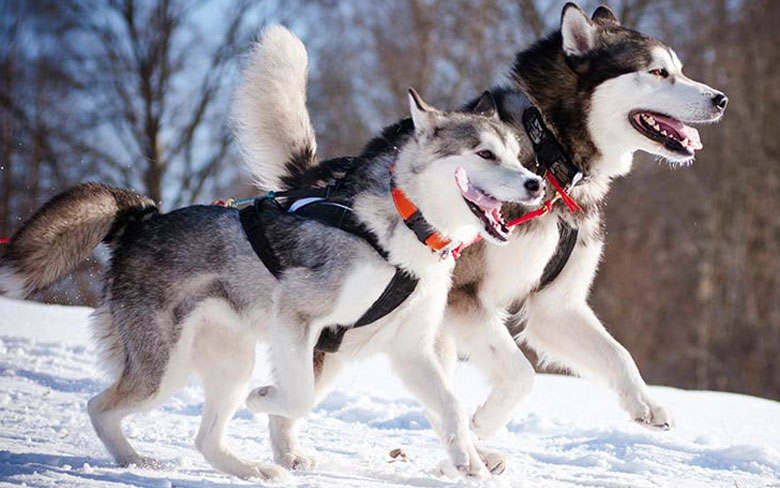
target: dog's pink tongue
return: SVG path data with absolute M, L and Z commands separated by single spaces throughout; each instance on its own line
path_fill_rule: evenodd
M 703 148 L 700 138 L 698 130 L 685 124 L 681 121 L 658 114 L 653 114 L 656 122 L 667 126 L 675 131 L 683 137 L 689 140 L 693 149 L 697 150 Z
M 456 169 L 454 173 L 456 184 L 464 197 L 484 209 L 496 208 L 500 208 L 500 202 L 480 191 L 471 184 L 464 168 L 459 166 Z
M 692 127 L 682 124 L 683 127 L 680 131 L 683 136 L 689 139 L 690 142 L 693 149 L 698 150 L 703 148 L 703 144 L 701 142 L 698 130 Z

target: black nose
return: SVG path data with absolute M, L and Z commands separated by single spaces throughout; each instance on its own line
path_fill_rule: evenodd
M 728 103 L 728 98 L 725 94 L 721 93 L 718 93 L 718 94 L 714 96 L 712 100 L 715 107 L 722 111 L 725 110 L 726 107 Z
M 539 191 L 540 187 L 540 183 L 538 179 L 529 179 L 525 181 L 524 185 L 525 189 L 532 193 L 535 193 Z

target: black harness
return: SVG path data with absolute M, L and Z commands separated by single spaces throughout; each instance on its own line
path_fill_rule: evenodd
M 534 149 L 537 166 L 537 173 L 543 177 L 548 170 L 563 188 L 570 189 L 582 181 L 583 174 L 580 170 L 571 160 L 566 151 L 545 124 L 541 114 L 537 108 L 531 106 L 523 111 L 522 121 Z M 541 290 L 555 280 L 567 263 L 576 244 L 579 230 L 560 218 L 559 223 L 559 238 L 556 250 L 544 269 L 537 290 Z
M 359 237 L 373 247 L 385 261 L 388 257 L 387 251 L 381 247 L 375 235 L 356 219 L 349 201 L 332 196 L 334 185 L 326 187 L 273 193 L 255 200 L 253 204 L 242 209 L 239 214 L 242 225 L 253 249 L 269 271 L 279 280 L 284 269 L 269 240 L 263 224 L 263 213 L 269 210 L 297 216 L 303 219 L 313 220 Z M 384 317 L 401 305 L 416 288 L 418 280 L 397 266 L 394 275 L 383 291 L 364 314 L 351 326 L 337 325 L 325 328 L 321 333 L 315 348 L 319 351 L 331 353 L 338 351 L 347 330 L 368 325 Z M 284 198 L 285 204 L 281 203 L 277 198 Z
M 269 271 L 279 280 L 285 270 L 269 241 L 262 220 L 262 214 L 269 209 L 304 219 L 316 221 L 359 237 L 373 247 L 384 260 L 388 258 L 388 252 L 380 246 L 377 237 L 354 216 L 350 200 L 338 197 L 338 181 L 323 188 L 315 188 L 268 193 L 240 211 L 240 220 L 253 249 Z M 543 175 L 549 170 L 562 187 L 569 189 L 577 184 L 582 178 L 582 173 L 572 162 L 564 149 L 544 123 L 541 114 L 535 107 L 531 106 L 523 112 L 523 123 L 534 148 L 537 165 L 537 172 Z M 383 291 L 364 314 L 352 326 L 336 325 L 323 329 L 314 350 L 330 353 L 338 351 L 347 330 L 371 324 L 384 317 L 401 305 L 417 287 L 418 280 L 397 266 L 395 273 Z M 559 220 L 559 240 L 555 253 L 544 269 L 538 289 L 545 287 L 560 274 L 571 255 L 577 240 L 578 230 L 563 220 Z M 415 233 L 420 241 L 429 245 L 429 239 L 435 233 L 419 212 L 403 217 L 405 224 Z

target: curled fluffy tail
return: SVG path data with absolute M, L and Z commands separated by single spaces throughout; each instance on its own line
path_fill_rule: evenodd
M 294 185 L 302 173 L 314 163 L 316 148 L 314 132 L 306 106 L 306 90 L 308 63 L 307 53 L 302 41 L 284 27 L 277 25 L 266 29 L 252 49 L 234 100 L 233 117 L 238 138 L 245 163 L 256 183 L 262 190 L 282 190 Z
M 158 209 L 151 199 L 131 191 L 93 183 L 86 183 L 71 188 L 53 198 L 24 223 L 12 238 L 0 262 L 0 293 L 15 298 L 23 298 L 53 283 L 75 268 L 102 240 L 110 244 L 120 236 L 129 222 L 140 219 Z

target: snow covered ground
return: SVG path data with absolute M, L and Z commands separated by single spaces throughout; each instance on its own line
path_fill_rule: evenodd
M 484 484 L 498 487 L 780 487 L 780 403 L 741 395 L 654 387 L 652 392 L 674 410 L 679 428 L 669 432 L 651 432 L 629 422 L 610 391 L 576 378 L 541 375 L 527 404 L 515 416 L 508 428 L 487 445 L 510 456 L 508 471 Z M 202 388 L 194 381 L 160 409 L 131 418 L 124 427 L 141 454 L 166 461 L 166 471 L 116 468 L 93 432 L 85 408 L 87 399 L 107 384 L 94 365 L 96 356 L 88 339 L 86 324 L 90 309 L 39 305 L 0 298 L 0 485 L 17 484 L 45 487 L 220 487 L 256 484 L 215 473 L 192 446 L 202 406 Z M 417 404 L 388 371 L 385 359 L 379 357 L 349 370 L 341 377 L 341 386 L 314 410 L 301 432 L 304 446 L 318 450 L 320 464 L 314 471 L 295 473 L 289 485 L 304 487 L 445 487 L 465 484 L 437 478 L 432 472 L 443 455 Z M 230 443 L 242 456 L 271 462 L 265 418 L 242 409 L 231 424 Z M 463 364 L 457 371 L 457 390 L 471 410 L 485 395 L 485 385 L 476 372 Z M 401 447 L 410 461 L 390 463 L 389 451 Z M 263 367 L 257 367 L 258 385 L 266 374 Z

